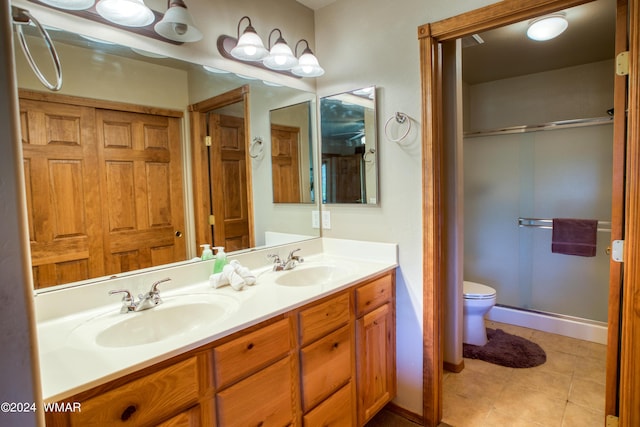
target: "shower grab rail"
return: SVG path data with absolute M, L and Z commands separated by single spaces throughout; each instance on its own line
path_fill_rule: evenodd
M 59 57 L 51 39 L 47 31 L 27 10 L 12 6 L 12 13 L 13 23 L 15 27 L 21 47 L 30 66 L 42 84 L 52 91 L 57 91 L 61 89 L 62 85 L 62 69 Z M 32 55 L 28 45 L 23 31 L 23 27 L 31 23 L 34 25 L 40 34 L 49 51 L 56 73 L 56 79 L 55 83 L 49 82 L 38 66 Z
M 552 229 L 553 219 L 531 218 L 526 218 L 518 217 L 518 227 L 529 227 L 545 229 Z M 602 232 L 611 232 L 611 221 L 602 221 L 598 220 L 598 226 L 597 231 Z M 610 228 L 606 228 L 607 225 Z

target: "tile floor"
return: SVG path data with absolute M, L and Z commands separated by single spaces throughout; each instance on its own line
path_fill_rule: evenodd
M 522 369 L 508 368 L 473 359 L 465 359 L 465 369 L 457 374 L 445 371 L 443 384 L 444 414 L 441 426 L 468 427 L 603 427 L 604 421 L 605 358 L 606 346 L 557 335 L 495 322 L 487 322 L 488 327 L 502 329 L 506 332 L 521 336 L 539 344 L 547 353 L 547 363 L 534 368 Z M 415 423 L 384 410 L 368 423 L 366 427 L 416 427 Z
M 605 363 L 606 346 L 526 328 L 492 322 L 487 322 L 488 327 L 502 329 L 506 332 L 526 338 L 540 345 L 547 353 L 547 363 L 534 368 L 522 369 L 508 368 L 473 359 L 465 359 L 465 369 L 457 374 L 445 371 L 443 383 L 444 414 L 443 422 L 456 427 L 492 427 L 496 426 L 553 427 L 602 427 L 604 423 Z

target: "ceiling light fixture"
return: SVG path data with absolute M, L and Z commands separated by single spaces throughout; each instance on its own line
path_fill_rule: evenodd
M 568 22 L 563 13 L 558 13 L 539 18 L 532 21 L 529 25 L 527 32 L 527 36 L 531 39 L 537 41 L 544 41 L 552 39 L 558 36 L 566 30 L 568 26 Z
M 260 38 L 253 27 L 249 16 L 245 16 L 240 19 L 237 29 L 238 38 L 222 34 L 218 37 L 217 44 L 218 51 L 224 58 L 272 71 L 292 77 L 317 77 L 323 75 L 324 71 L 310 49 L 308 41 L 303 39 L 297 42 L 293 51 L 289 47 L 283 37 L 282 32 L 279 28 L 273 29 L 269 34 L 268 42 L 269 50 L 265 48 Z M 300 57 L 297 55 L 298 47 L 302 43 L 306 45 Z M 241 37 L 240 28 L 244 20 L 249 21 Z M 277 33 L 277 39 L 275 45 L 271 46 L 272 35 Z
M 305 39 L 298 41 L 295 47 L 296 55 L 297 56 L 298 45 L 303 41 L 307 46 L 298 60 L 298 64 L 291 69 L 291 72 L 296 75 L 302 77 L 318 77 L 324 74 L 324 69 L 319 64 L 317 59 L 310 49 L 308 43 Z
M 96 0 L 40 0 L 41 3 L 61 9 L 70 10 L 83 10 L 91 8 L 94 4 Z
M 204 37 L 200 30 L 196 28 L 191 15 L 188 11 L 186 6 L 183 0 L 168 0 L 168 9 L 161 21 L 155 24 L 154 29 L 160 35 L 168 39 L 181 42 L 195 42 L 200 40 Z
M 155 18 L 154 13 L 144 4 L 143 0 L 99 0 L 96 6 L 97 13 L 105 19 L 116 24 L 129 27 L 143 27 L 152 23 Z
M 252 25 L 250 18 L 247 16 L 243 16 L 238 23 L 237 32 L 238 37 L 236 45 L 230 52 L 233 57 L 245 61 L 260 61 L 270 53 L 268 51 L 264 46 L 263 42 L 256 32 Z M 242 36 L 240 36 L 240 25 L 245 18 L 249 23 L 243 32 Z
M 270 32 L 268 39 L 269 45 L 269 55 L 264 59 L 263 64 L 267 67 L 273 70 L 289 70 L 298 64 L 298 60 L 295 56 L 283 37 L 280 29 L 276 28 Z M 271 35 L 277 31 L 279 36 L 272 48 L 271 46 Z

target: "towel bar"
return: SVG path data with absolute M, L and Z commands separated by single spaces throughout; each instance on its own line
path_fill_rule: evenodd
M 545 229 L 552 229 L 553 219 L 531 218 L 526 218 L 518 217 L 518 227 L 529 227 Z M 598 220 L 598 227 L 597 231 L 602 232 L 611 232 L 611 221 L 602 221 Z M 610 228 L 606 228 L 607 225 Z

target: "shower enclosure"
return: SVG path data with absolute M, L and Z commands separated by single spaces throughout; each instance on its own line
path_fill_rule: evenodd
M 610 239 L 609 227 L 611 215 L 613 125 L 609 120 L 594 119 L 498 132 L 489 132 L 465 135 L 464 143 L 464 279 L 484 283 L 497 289 L 497 305 L 549 313 L 601 322 L 607 322 L 609 259 L 607 251 Z M 553 218 L 578 218 L 599 220 L 596 257 L 569 256 L 551 252 L 551 224 L 531 219 L 551 220 Z

